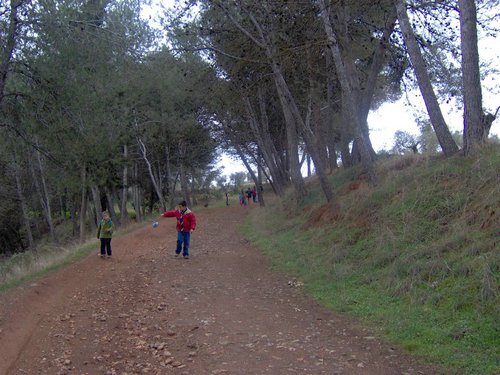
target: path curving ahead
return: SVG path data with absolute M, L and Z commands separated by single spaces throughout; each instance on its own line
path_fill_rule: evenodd
M 175 238 L 175 221 L 163 219 L 158 228 L 147 227 L 113 239 L 113 259 L 102 260 L 94 253 L 82 261 L 32 284 L 16 288 L 0 295 L 0 375 L 37 374 L 243 374 L 427 374 L 439 373 L 377 339 L 369 332 L 351 320 L 328 311 L 307 297 L 301 287 L 290 286 L 287 276 L 271 271 L 267 259 L 237 233 L 237 228 L 243 221 L 248 209 L 233 207 L 210 209 L 197 214 L 198 228 L 192 236 L 191 259 L 174 258 Z

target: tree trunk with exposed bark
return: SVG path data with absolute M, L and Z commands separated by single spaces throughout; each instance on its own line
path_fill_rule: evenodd
M 191 199 L 189 189 L 189 185 L 186 167 L 184 164 L 185 157 L 187 152 L 185 143 L 181 140 L 179 143 L 179 153 L 178 166 L 180 182 L 181 186 L 181 190 L 183 198 L 186 202 L 188 207 L 192 206 L 191 205 Z
M 34 164 L 32 159 L 30 159 L 30 168 L 35 188 L 39 196 L 39 198 L 47 225 L 49 229 L 49 233 L 53 243 L 57 245 L 58 241 L 53 222 L 49 195 L 44 174 L 44 170 L 39 151 L 35 151 L 37 158 L 37 163 L 40 174 L 39 178 L 36 173 Z
M 268 123 L 264 100 L 260 92 L 259 99 L 259 104 L 262 120 L 259 122 L 248 97 L 244 97 L 244 101 L 249 123 L 253 135 L 259 146 L 260 151 L 273 179 L 276 192 L 279 196 L 283 195 L 286 184 L 286 180 L 283 166 L 278 165 L 281 160 L 273 144 L 269 131 L 269 125 Z
M 18 16 L 18 9 L 24 2 L 20 0 L 11 0 L 10 4 L 9 21 L 6 36 L 4 40 L 2 40 L 4 45 L 0 47 L 2 50 L 0 54 L 0 105 L 4 99 L 5 93 L 5 89 L 8 71 L 12 58 L 16 44 L 16 36 L 18 28 L 19 23 Z
M 143 196 L 141 188 L 138 182 L 139 180 L 139 167 L 137 162 L 134 162 L 133 175 L 134 184 L 132 188 L 133 194 L 132 192 L 133 198 L 134 208 L 136 216 L 136 222 L 141 222 L 142 220 L 142 212 L 141 210 L 142 206 Z
M 159 200 L 162 210 L 166 210 L 166 205 L 161 189 L 159 181 L 157 179 L 153 170 L 153 166 L 147 155 L 147 151 L 145 143 L 139 138 L 137 138 L 138 143 L 142 158 L 146 164 L 152 185 L 157 196 Z
M 328 42 L 328 46 L 332 55 L 333 62 L 335 66 L 337 75 L 342 91 L 342 111 L 346 119 L 352 128 L 354 139 L 357 145 L 359 151 L 361 162 L 371 181 L 375 181 L 376 179 L 373 163 L 373 159 L 368 147 L 368 143 L 365 139 L 359 119 L 359 115 L 356 110 L 356 100 L 349 74 L 350 69 L 347 66 L 348 62 L 342 56 L 338 42 L 331 23 L 329 11 L 325 4 L 325 0 L 318 0 L 317 3 L 323 23 Z
M 86 224 L 87 200 L 87 179 L 86 164 L 84 163 L 81 170 L 81 199 L 79 219 L 79 225 L 80 243 L 85 243 L 86 228 Z
M 126 225 L 128 221 L 128 212 L 127 208 L 128 198 L 128 146 L 125 144 L 123 147 L 123 155 L 125 162 L 123 166 L 122 175 L 122 182 L 121 203 L 120 212 L 121 220 L 121 224 Z
M 23 185 L 21 179 L 21 175 L 19 161 L 17 155 L 15 151 L 13 151 L 12 156 L 12 164 L 16 187 L 16 191 L 21 213 L 24 226 L 28 242 L 28 246 L 30 250 L 36 251 L 36 246 L 34 241 L 32 232 L 31 228 L 31 224 L 28 213 L 28 207 L 23 189 Z
M 101 195 L 99 187 L 95 184 L 93 183 L 91 186 L 92 201 L 93 201 L 95 209 L 95 217 L 93 221 L 97 223 L 98 222 L 102 219 L 102 214 L 103 210 L 101 202 Z
M 414 70 L 421 93 L 432 125 L 442 150 L 446 156 L 451 156 L 458 152 L 458 147 L 451 134 L 443 116 L 428 74 L 426 65 L 413 31 L 407 12 L 407 7 L 406 0 L 393 0 L 395 7 L 400 27 L 403 34 L 406 46 L 408 50 L 409 57 Z
M 459 0 L 461 41 L 462 59 L 462 70 L 464 109 L 463 152 L 466 156 L 482 148 L 487 138 L 489 129 L 486 130 L 482 105 L 482 95 L 479 65 L 479 59 L 477 29 L 477 12 L 476 5 L 474 0 Z

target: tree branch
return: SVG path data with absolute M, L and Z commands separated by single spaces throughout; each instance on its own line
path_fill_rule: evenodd
M 215 4 L 221 8 L 226 14 L 228 17 L 239 30 L 251 40 L 258 46 L 263 49 L 265 48 L 265 44 L 258 40 L 247 30 L 232 16 L 228 8 L 224 7 L 221 3 L 222 2 L 216 2 Z M 255 24 L 254 20 L 251 14 L 249 14 L 249 15 L 251 19 L 255 26 Z M 262 33 L 259 27 L 260 33 L 262 37 Z

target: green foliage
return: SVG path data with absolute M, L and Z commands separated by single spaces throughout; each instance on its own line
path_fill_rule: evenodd
M 0 173 L 0 183 L 1 205 L 0 254 L 26 250 L 28 246 L 28 228 L 33 228 L 34 242 L 38 242 L 46 230 L 40 185 L 45 185 L 44 202 L 50 202 L 52 221 L 61 222 L 64 211 L 71 207 L 74 213 L 79 212 L 83 194 L 92 196 L 89 212 L 96 209 L 105 194 L 116 200 L 121 187 L 123 173 L 128 167 L 128 187 L 140 192 L 136 199 L 150 206 L 157 200 L 157 194 L 171 196 L 181 164 L 187 177 L 205 183 L 217 173 L 210 166 L 214 159 L 217 145 L 210 131 L 210 119 L 205 108 L 213 82 L 214 74 L 204 59 L 193 53 L 172 54 L 167 48 L 153 50 L 155 34 L 139 14 L 140 9 L 135 1 L 119 0 L 99 2 L 63 1 L 22 2 L 19 9 L 20 25 L 16 49 L 7 79 L 6 93 L 0 108 Z M 30 217 L 25 220 L 19 210 L 19 195 L 13 176 L 19 176 Z M 138 145 L 138 138 L 143 142 L 151 169 L 163 191 L 151 193 L 152 178 Z M 9 12 L 0 6 L 0 28 L 6 26 Z M 17 174 L 12 173 L 12 149 L 17 153 Z M 193 189 L 205 188 L 192 182 Z
M 380 162 L 378 166 L 379 181 L 376 187 L 361 186 L 356 190 L 349 189 L 349 179 L 340 172 L 332 178 L 344 182 L 336 188 L 338 199 L 333 205 L 319 207 L 312 199 L 307 203 L 308 210 L 299 212 L 279 203 L 268 203 L 267 209 L 253 212 L 245 229 L 245 234 L 273 259 L 276 266 L 301 278 L 310 292 L 325 305 L 360 318 L 380 329 L 380 333 L 409 351 L 453 372 L 476 374 L 494 374 L 499 372 L 500 345 L 498 319 L 500 312 L 500 255 L 498 251 L 498 237 L 500 201 L 500 185 L 498 181 L 498 166 L 500 162 L 500 147 L 490 147 L 477 159 L 451 158 L 446 160 L 416 156 L 397 157 Z
M 231 184 L 234 191 L 238 191 L 248 182 L 247 178 L 247 174 L 244 172 L 235 172 L 230 175 L 229 179 Z

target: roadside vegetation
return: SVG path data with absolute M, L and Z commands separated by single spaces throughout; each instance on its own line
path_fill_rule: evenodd
M 83 244 L 64 247 L 55 249 L 51 246 L 41 248 L 38 252 L 29 251 L 22 253 L 18 253 L 0 262 L 0 293 L 13 287 L 35 281 L 50 273 L 62 268 L 79 260 L 90 254 L 93 250 L 97 249 L 97 241 L 95 240 Z
M 99 248 L 99 242 L 93 236 L 88 238 L 82 243 L 72 240 L 71 233 L 71 224 L 68 222 L 63 222 L 55 228 L 62 241 L 61 246 L 54 246 L 51 242 L 48 234 L 41 240 L 36 251 L 29 250 L 21 253 L 16 253 L 8 257 L 0 258 L 0 293 L 13 287 L 35 281 L 50 273 L 80 260 Z M 126 226 L 120 227 L 115 235 L 121 235 L 135 230 L 145 225 L 145 222 L 131 222 Z M 149 219 L 149 216 L 144 219 Z
M 298 278 L 317 300 L 336 311 L 359 318 L 389 340 L 432 363 L 443 366 L 451 373 L 476 374 L 500 374 L 499 296 L 500 266 L 500 183 L 499 178 L 500 148 L 495 146 L 474 158 L 453 157 L 448 159 L 418 155 L 397 156 L 377 163 L 378 184 L 370 187 L 354 169 L 337 171 L 330 178 L 336 192 L 334 201 L 325 205 L 315 179 L 309 180 L 307 202 L 298 208 L 290 193 L 289 199 L 268 201 L 265 209 L 252 211 L 244 230 L 246 236 L 271 257 L 276 267 Z

